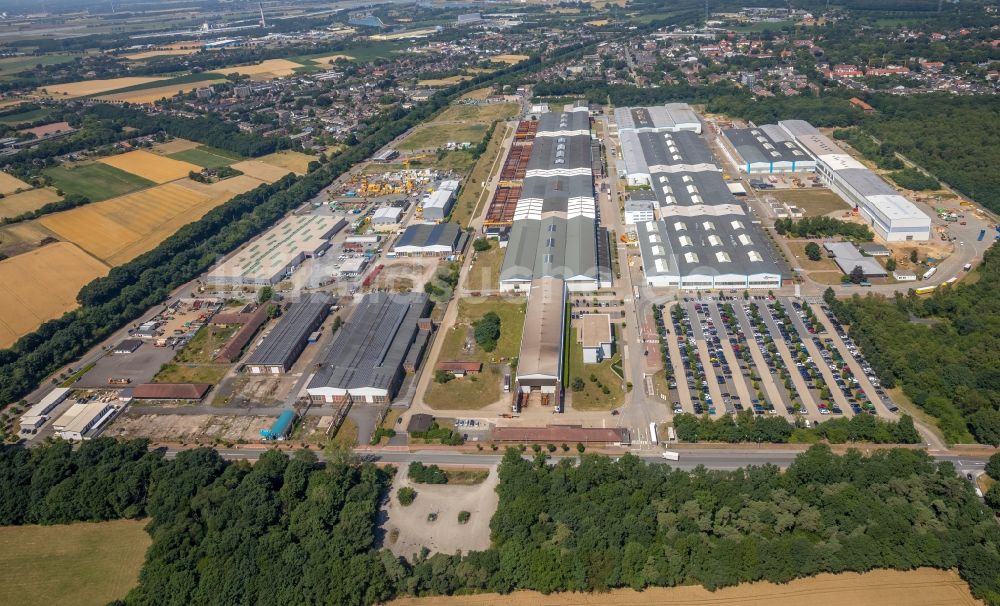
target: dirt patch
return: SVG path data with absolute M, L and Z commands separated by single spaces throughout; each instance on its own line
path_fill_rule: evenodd
M 398 556 L 411 558 L 425 546 L 433 553 L 453 553 L 487 549 L 490 544 L 489 522 L 498 507 L 498 497 L 495 491 L 498 481 L 497 467 L 492 467 L 486 481 L 472 486 L 415 484 L 408 479 L 406 466 L 400 466 L 390 492 L 389 502 L 385 508 L 386 520 L 382 528 L 385 533 L 384 546 Z M 412 486 L 418 493 L 415 501 L 407 507 L 400 505 L 397 496 L 398 489 Z M 471 515 L 465 524 L 458 523 L 458 514 L 467 510 Z M 434 521 L 427 520 L 430 514 L 437 514 Z
M 418 259 L 407 259 L 394 262 L 390 260 L 385 262 L 383 268 L 375 282 L 375 288 L 381 290 L 388 290 L 394 292 L 401 292 L 422 291 L 424 284 L 431 280 L 439 264 L 437 259 L 422 260 Z
M 829 189 L 823 188 L 803 188 L 799 189 L 791 189 L 771 190 L 766 194 L 776 199 L 789 205 L 799 207 L 806 216 L 821 216 L 833 213 L 850 213 L 850 206 L 843 199 Z
M 651 604 L 668 604 L 672 606 L 705 606 L 715 604 L 730 606 L 800 606 L 805 603 L 811 606 L 840 606 L 848 603 L 854 606 L 883 606 L 901 604 L 909 606 L 980 606 L 982 602 L 973 598 L 966 583 L 955 572 L 922 568 L 907 572 L 882 570 L 865 573 L 824 574 L 779 585 L 764 582 L 740 585 L 711 592 L 701 587 L 652 588 L 641 592 L 623 589 L 602 593 L 563 593 L 546 595 L 535 592 L 516 592 L 509 595 L 486 594 L 446 597 L 406 598 L 391 601 L 388 606 L 452 606 L 465 605 L 480 606 L 521 605 L 544 606 L 647 606 Z
M 260 430 L 271 427 L 276 417 L 254 416 L 235 416 L 163 414 L 140 414 L 136 412 L 128 412 L 117 418 L 109 428 L 102 433 L 106 436 L 125 438 L 143 437 L 163 441 L 174 441 L 186 444 L 239 443 L 240 441 L 256 443 L 261 441 Z
M 64 313 L 77 307 L 76 296 L 81 288 L 95 278 L 106 275 L 108 271 L 107 267 L 72 244 L 59 242 L 37 249 L 0 262 L 0 284 L 4 285 L 5 297 L 0 298 L 0 347 L 10 346 L 21 336 L 34 330 L 43 322 L 60 317 Z

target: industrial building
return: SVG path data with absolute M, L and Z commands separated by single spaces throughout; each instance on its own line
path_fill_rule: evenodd
M 87 438 L 88 432 L 98 428 L 117 414 L 119 410 L 117 402 L 91 401 L 76 402 L 52 424 L 57 435 L 67 440 L 82 440 Z
M 782 281 L 781 266 L 766 237 L 745 208 L 734 196 L 722 176 L 722 171 L 704 140 L 692 130 L 660 132 L 630 130 L 620 134 L 624 164 L 624 179 L 631 185 L 648 187 L 658 206 L 658 220 L 636 222 L 637 239 L 642 258 L 645 281 L 650 286 L 689 289 L 768 289 L 780 287 Z
M 399 228 L 402 219 L 403 209 L 398 207 L 380 207 L 372 214 L 371 221 L 372 228 L 378 231 L 393 231 Z
M 403 364 L 418 335 L 420 320 L 428 313 L 429 299 L 424 293 L 398 294 L 377 293 L 367 295 L 340 329 L 327 351 L 319 360 L 320 366 L 307 385 L 307 392 L 314 402 L 346 402 L 389 403 L 396 394 L 405 374 Z
M 616 123 L 619 133 L 630 132 L 645 132 L 656 133 L 689 131 L 700 134 L 702 130 L 701 123 L 697 115 L 687 103 L 669 103 L 662 106 L 633 108 L 629 107 L 617 108 L 614 113 Z
M 582 316 L 579 330 L 578 339 L 582 346 L 584 363 L 595 364 L 610 358 L 613 354 L 613 334 L 610 314 L 587 314 Z
M 526 395 L 539 390 L 545 398 L 555 398 L 558 405 L 561 389 L 566 299 L 566 287 L 562 278 L 546 277 L 537 280 L 532 284 L 526 307 L 524 326 L 516 374 L 516 380 L 520 394 Z
M 457 180 L 446 180 L 441 182 L 435 190 L 424 197 L 421 202 L 419 207 L 422 214 L 422 219 L 426 221 L 441 222 L 445 221 L 449 215 L 456 199 L 457 192 L 460 182 Z
M 634 191 L 629 193 L 627 198 L 624 203 L 624 221 L 626 225 L 635 225 L 639 223 L 655 220 L 658 203 L 655 194 L 651 191 Z
M 397 256 L 448 256 L 458 253 L 463 249 L 467 236 L 456 223 L 439 223 L 437 224 L 424 224 L 410 225 L 397 240 L 392 247 L 392 252 Z
M 921 241 L 930 239 L 931 219 L 912 202 L 898 193 L 895 189 L 807 122 L 800 120 L 786 120 L 777 123 L 798 145 L 816 161 L 816 172 L 829 187 L 849 204 L 857 209 L 878 235 L 888 241 Z
M 586 107 L 578 107 L 574 111 L 542 114 L 539 119 L 530 157 L 513 218 L 507 250 L 500 273 L 500 290 L 526 292 L 537 279 L 552 277 L 562 279 L 570 291 L 589 291 L 611 286 L 610 252 L 607 232 L 598 226 L 591 156 L 591 137 L 589 113 Z
M 793 172 L 812 172 L 816 170 L 816 161 L 801 148 L 786 131 L 777 125 L 772 124 L 753 128 L 724 129 L 722 140 L 724 149 L 733 155 L 733 162 L 746 174 L 764 174 Z
M 293 303 L 247 359 L 246 366 L 250 374 L 282 374 L 288 372 L 305 348 L 310 334 L 318 329 L 328 315 L 333 302 L 330 297 L 324 294 L 304 294 L 299 302 Z
M 71 389 L 69 388 L 55 388 L 52 391 L 36 404 L 28 409 L 22 416 L 20 420 L 20 430 L 22 434 L 30 434 L 35 432 L 42 427 L 49 418 L 51 413 L 67 396 Z
M 878 277 L 887 277 L 888 271 L 873 257 L 863 255 L 854 244 L 847 242 L 826 242 L 822 245 L 832 257 L 842 272 L 847 275 L 851 274 L 855 267 L 861 267 L 865 278 Z
M 251 242 L 207 274 L 206 281 L 210 284 L 236 286 L 263 286 L 276 284 L 286 277 L 307 258 L 323 254 L 330 245 L 330 239 L 348 224 L 343 218 L 317 215 L 291 215 Z

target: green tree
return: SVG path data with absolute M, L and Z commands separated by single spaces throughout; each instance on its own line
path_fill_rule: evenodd
M 486 238 L 481 237 L 473 240 L 473 247 L 475 251 L 480 252 L 484 252 L 491 249 L 491 245 L 490 241 Z
M 480 348 L 487 352 L 491 352 L 496 348 L 497 342 L 501 334 L 501 321 L 499 316 L 495 312 L 489 311 L 482 318 L 473 324 L 475 339 Z
M 992 479 L 1000 481 L 1000 451 L 991 455 L 984 469 L 984 470 Z
M 889 257 L 886 261 L 885 267 L 888 272 L 892 272 L 896 270 L 897 266 L 897 263 L 894 257 Z
M 850 282 L 854 284 L 859 284 L 865 281 L 865 276 L 864 271 L 860 265 L 856 265 L 851 271 L 849 275 Z
M 417 491 L 410 487 L 402 487 L 397 492 L 397 498 L 400 504 L 404 506 L 409 506 L 414 502 L 417 496 Z
M 806 255 L 810 260 L 814 261 L 818 261 L 822 259 L 822 251 L 819 245 L 814 242 L 810 242 L 806 244 L 804 251 Z

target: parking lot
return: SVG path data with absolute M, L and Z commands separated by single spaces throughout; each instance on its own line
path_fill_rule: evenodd
M 714 417 L 749 410 L 757 414 L 780 414 L 812 423 L 834 416 L 850 416 L 867 413 L 895 419 L 898 410 L 888 397 L 857 347 L 824 305 L 786 297 L 779 298 L 757 295 L 747 299 L 727 297 L 699 299 L 688 298 L 664 307 L 664 338 L 669 359 L 668 393 L 664 394 L 674 413 L 708 414 Z

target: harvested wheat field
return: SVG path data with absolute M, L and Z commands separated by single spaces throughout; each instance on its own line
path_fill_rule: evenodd
M 214 197 L 226 194 L 233 196 L 249 191 L 263 184 L 264 181 L 245 175 L 240 175 L 209 184 L 206 184 L 190 180 L 180 180 L 172 184 L 186 188 L 209 197 Z
M 335 63 L 338 59 L 353 60 L 352 56 L 344 54 L 333 54 L 335 55 L 321 56 L 323 57 L 312 58 L 311 61 L 319 65 L 326 66 Z
M 93 95 L 137 85 L 160 81 L 166 79 L 161 77 L 124 77 L 115 79 L 93 80 L 61 84 L 54 84 L 39 88 L 37 92 L 60 98 L 69 98 Z
M 40 208 L 46 204 L 60 200 L 61 198 L 53 189 L 47 188 L 40 188 L 6 196 L 0 200 L 0 218 L 15 217 L 24 213 L 31 212 Z
M 466 75 L 457 75 L 449 77 L 437 79 L 419 80 L 417 83 L 418 86 L 431 87 L 440 87 L 449 86 L 472 78 L 472 76 Z
M 779 585 L 764 582 L 740 585 L 711 592 L 701 587 L 652 588 L 641 592 L 625 589 L 614 590 L 606 593 L 560 593 L 545 595 L 537 592 L 521 591 L 508 595 L 486 594 L 445 597 L 403 598 L 389 602 L 388 606 L 644 606 L 654 604 L 677 606 L 758 606 L 763 603 L 772 606 L 840 606 L 847 603 L 853 606 L 886 606 L 891 605 L 922 606 L 981 606 L 982 602 L 972 597 L 968 586 L 955 572 L 923 568 L 907 572 L 882 570 L 865 573 L 824 574 Z
M 259 160 L 271 165 L 290 170 L 301 175 L 308 172 L 308 165 L 318 158 L 303 153 L 285 150 L 259 157 Z
M 176 138 L 162 143 L 155 144 L 152 149 L 153 152 L 163 155 L 167 155 L 181 152 L 197 148 L 201 145 L 200 143 L 180 138 Z
M 179 84 L 100 96 L 98 99 L 107 101 L 146 104 L 151 104 L 164 98 L 170 98 L 176 95 L 189 92 L 197 88 L 201 88 L 216 83 L 224 81 L 223 77 L 218 79 L 207 80 L 186 84 Z
M 211 209 L 223 203 L 233 196 L 227 191 L 215 197 L 172 183 L 163 185 L 43 217 L 37 221 L 64 239 L 72 242 L 112 266 L 124 263 L 153 248 L 181 227 L 200 218 Z
M 198 48 L 180 49 L 159 49 L 146 51 L 124 55 L 125 58 L 131 60 L 142 60 L 160 56 L 176 56 L 192 54 L 198 51 Z
M 294 171 L 267 163 L 260 160 L 249 160 L 231 164 L 232 168 L 238 170 L 251 177 L 270 183 L 276 181 L 289 173 Z
M 187 177 L 190 171 L 201 171 L 202 167 L 190 163 L 168 158 L 143 150 L 137 150 L 123 154 L 102 158 L 100 162 L 160 184 Z
M 501 62 L 509 64 L 515 64 L 526 60 L 530 58 L 528 55 L 512 54 L 503 54 L 501 55 L 494 56 L 489 60 L 496 62 Z
M 0 194 L 7 194 L 12 193 L 20 189 L 28 190 L 32 186 L 13 176 L 6 173 L 0 172 Z
M 296 70 L 304 67 L 300 64 L 284 59 L 270 59 L 256 65 L 249 65 L 233 67 L 229 67 L 213 70 L 213 73 L 218 73 L 224 75 L 236 73 L 244 75 L 250 76 L 251 80 L 265 80 L 292 75 Z
M 9 347 L 21 336 L 33 331 L 41 324 L 77 307 L 76 295 L 83 286 L 96 278 L 107 274 L 109 268 L 71 243 L 58 242 L 0 261 L 0 283 L 4 284 L 4 297 L 0 297 L 0 348 Z

